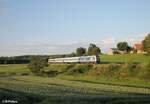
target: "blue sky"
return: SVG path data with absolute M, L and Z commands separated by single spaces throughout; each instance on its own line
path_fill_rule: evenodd
M 94 43 L 101 47 L 102 51 L 105 52 L 111 47 L 115 47 L 116 43 L 120 41 L 127 41 L 131 44 L 141 41 L 144 38 L 145 34 L 149 32 L 150 26 L 150 0 L 0 0 L 0 56 L 11 56 L 15 55 L 36 54 L 53 54 L 70 53 L 74 51 L 78 47 L 88 47 L 89 43 Z

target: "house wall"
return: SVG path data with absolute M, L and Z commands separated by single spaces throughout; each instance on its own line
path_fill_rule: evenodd
M 114 53 L 112 49 L 109 49 L 108 53 L 107 54 L 109 55 L 113 55 Z

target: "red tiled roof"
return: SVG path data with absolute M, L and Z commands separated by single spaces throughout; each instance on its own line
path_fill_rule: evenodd
M 142 50 L 142 44 L 134 44 L 134 48 L 137 50 Z

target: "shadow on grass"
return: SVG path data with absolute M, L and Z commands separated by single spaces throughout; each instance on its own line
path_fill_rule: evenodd
M 4 89 L 0 89 L 0 104 L 5 104 L 1 102 L 4 100 L 11 100 L 19 102 L 16 104 L 149 104 L 150 102 L 150 95 L 132 96 L 120 96 L 116 97 L 116 96 L 113 97 L 112 95 L 110 96 L 93 95 L 93 94 L 89 96 L 72 96 L 66 95 L 65 97 L 62 93 L 62 95 L 53 95 L 45 96 L 33 94 L 18 92 L 10 90 Z
M 103 61 L 98 64 L 125 64 L 127 62 L 113 62 Z M 140 62 L 133 62 L 133 64 L 140 64 Z
M 131 85 L 127 85 L 117 84 L 109 83 L 105 82 L 107 83 L 101 82 L 96 82 L 83 80 L 76 80 L 66 79 L 70 81 L 83 82 L 89 83 L 98 84 L 108 85 L 119 86 L 132 87 L 139 88 L 143 88 L 150 89 L 150 87 L 141 86 Z
M 14 91 L 1 88 L 0 89 L 0 104 L 5 104 L 4 101 L 8 100 L 6 101 L 10 100 L 8 101 L 14 101 L 18 103 L 16 104 L 35 104 L 41 102 L 42 102 L 42 98 L 45 98 L 43 96 L 39 96 L 32 94 L 25 93 L 21 92 L 18 92 Z

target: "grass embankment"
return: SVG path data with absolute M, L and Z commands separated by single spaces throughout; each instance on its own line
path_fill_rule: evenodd
M 51 65 L 46 69 L 47 71 L 48 72 L 52 70 L 54 71 L 55 70 L 57 74 L 53 75 L 56 76 L 62 79 L 76 81 L 86 82 L 93 83 L 101 84 L 116 85 L 124 86 L 141 87 L 150 88 L 150 71 L 146 63 L 138 64 L 128 63 L 124 63 L 126 64 L 106 64 L 92 65 L 76 64 L 72 65 L 68 64 L 67 65 L 61 64 L 55 64 Z
M 47 77 L 54 77 L 61 78 L 66 80 L 70 80 L 86 82 L 93 83 L 117 85 L 139 87 L 143 87 L 147 88 L 150 87 L 150 82 L 149 84 L 150 78 L 150 70 L 147 65 L 146 63 L 136 64 L 134 64 L 129 62 L 125 64 L 105 64 L 91 65 L 85 64 L 52 64 L 48 67 L 44 69 L 45 75 L 42 76 Z M 27 67 L 27 65 L 1 65 L 0 68 L 0 76 L 14 76 L 19 75 L 21 76 L 30 75 L 28 74 L 32 75 Z

